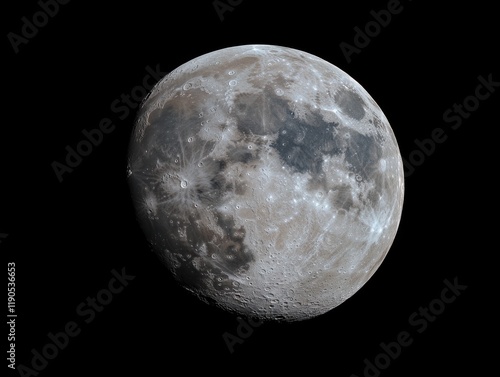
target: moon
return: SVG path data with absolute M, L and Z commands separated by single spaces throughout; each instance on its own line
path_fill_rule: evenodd
M 205 302 L 239 315 L 267 320 L 300 321 L 321 315 L 338 306 L 354 294 L 367 282 L 384 260 L 395 238 L 401 217 L 404 193 L 403 165 L 396 138 L 384 113 L 363 87 L 345 72 L 317 56 L 291 48 L 268 45 L 243 45 L 210 52 L 181 65 L 158 82 L 141 104 L 131 137 L 128 155 L 127 177 L 139 224 L 152 248 L 180 284 Z

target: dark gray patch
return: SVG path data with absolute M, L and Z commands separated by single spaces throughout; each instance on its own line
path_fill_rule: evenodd
M 372 179 L 374 186 L 368 193 L 366 198 L 365 205 L 368 205 L 374 207 L 378 204 L 380 200 L 380 196 L 384 189 L 384 177 L 383 175 L 379 173 L 380 174 L 375 174 Z
M 228 154 L 228 160 L 234 163 L 240 162 L 243 163 L 248 163 L 256 159 L 256 154 L 255 149 L 249 149 L 248 146 L 238 146 L 233 148 L 232 148 L 228 151 L 227 156 Z
M 215 256 L 212 263 L 207 263 L 204 267 L 213 274 L 214 277 L 211 283 L 213 288 L 217 290 L 234 291 L 235 287 L 232 280 L 228 276 L 229 273 L 234 274 L 243 272 L 248 270 L 251 262 L 255 260 L 254 256 L 243 243 L 246 235 L 246 231 L 244 227 L 237 228 L 233 217 L 217 213 L 218 223 L 224 234 L 222 237 L 214 233 L 210 235 L 209 240 L 218 240 L 214 242 L 207 243 L 208 249 L 208 254 L 210 257 Z
M 154 122 L 157 122 L 159 118 L 160 118 L 162 113 L 162 109 L 156 108 L 149 114 L 148 121 L 150 124 Z
M 272 83 L 275 88 L 286 88 L 294 84 L 294 80 L 292 79 L 285 78 L 284 74 L 278 73 L 276 78 L 272 81 L 274 82 Z
M 234 190 L 235 194 L 240 195 L 244 195 L 247 191 L 247 185 L 244 183 L 236 181 L 235 184 Z
M 191 216 L 188 222 L 183 222 L 186 227 L 186 240 L 181 240 L 175 233 L 178 221 L 171 225 L 167 234 L 171 235 L 166 240 L 170 252 L 178 263 L 170 267 L 176 278 L 189 288 L 196 291 L 202 291 L 213 288 L 217 290 L 233 291 L 237 289 L 229 275 L 243 272 L 248 270 L 252 261 L 256 260 L 253 254 L 244 244 L 246 230 L 242 227 L 237 228 L 233 216 L 223 215 L 217 212 L 217 222 L 223 232 L 222 236 L 203 225 L 203 219 L 197 216 Z M 201 256 L 200 251 L 204 244 L 206 248 L 206 255 Z
M 337 104 L 341 109 L 345 113 L 350 117 L 357 120 L 360 120 L 364 117 L 365 113 L 364 107 L 365 103 L 357 93 L 348 89 L 340 90 L 335 94 L 335 100 Z
M 278 152 L 282 160 L 288 166 L 295 172 L 303 173 L 308 172 L 315 177 L 322 173 L 323 154 L 334 155 L 341 153 L 342 149 L 339 139 L 335 137 L 337 124 L 324 122 L 320 116 L 316 114 L 311 114 L 310 125 L 298 119 L 288 120 L 286 124 L 280 129 L 278 137 L 272 145 Z
M 332 201 L 333 206 L 338 209 L 342 209 L 348 212 L 354 204 L 353 200 L 350 186 L 344 184 L 336 186 L 332 189 L 334 193 Z
M 206 278 L 199 271 L 205 264 L 202 260 L 198 260 L 198 267 L 193 264 L 194 258 L 199 255 L 197 251 L 202 242 L 202 238 L 206 230 L 199 227 L 187 227 L 187 242 L 179 238 L 178 229 L 186 225 L 187 221 L 173 220 L 167 216 L 163 216 L 158 222 L 156 231 L 160 234 L 164 234 L 165 236 L 160 245 L 154 245 L 155 250 L 177 280 L 182 283 L 187 287 L 194 290 L 207 288 Z
M 215 161 L 214 163 L 219 165 L 219 170 L 214 170 L 214 174 L 212 174 L 209 185 L 199 185 L 196 188 L 196 193 L 201 203 L 208 206 L 213 206 L 218 204 L 222 198 L 225 192 L 231 189 L 231 185 L 227 182 L 223 173 L 223 169 L 220 166 L 220 161 Z M 205 165 L 203 168 L 205 169 Z
M 140 143 L 134 145 L 133 150 L 133 158 L 144 158 L 143 167 L 150 167 L 156 165 L 156 160 L 167 161 L 173 160 L 184 157 L 182 149 L 188 144 L 187 141 L 189 137 L 194 137 L 200 128 L 199 111 L 194 107 L 190 109 L 185 107 L 181 109 L 172 105 L 166 105 L 164 108 L 155 110 L 149 120 L 150 124 L 144 131 L 143 137 Z M 207 143 L 202 147 L 206 150 L 205 155 L 209 153 L 208 149 L 213 147 L 213 143 Z
M 373 124 L 377 129 L 384 129 L 384 126 L 380 119 L 376 117 L 374 117 L 373 120 L 368 121 Z
M 246 135 L 263 135 L 275 133 L 288 120 L 292 118 L 286 102 L 275 95 L 270 88 L 266 88 L 258 93 L 242 93 L 237 95 L 234 102 L 236 104 L 233 111 L 238 120 L 238 128 Z
M 236 148 L 223 160 L 215 160 L 207 157 L 215 145 L 211 142 L 206 142 L 196 139 L 196 132 L 200 129 L 199 109 L 169 104 L 154 114 L 141 142 L 133 146 L 136 151 L 148 151 L 133 155 L 133 173 L 130 181 L 138 201 L 144 199 L 145 187 L 154 194 L 158 201 L 162 203 L 154 218 L 147 213 L 141 213 L 141 225 L 146 228 L 153 247 L 168 265 L 174 276 L 188 288 L 197 292 L 213 289 L 233 290 L 237 288 L 228 276 L 232 273 L 245 271 L 253 260 L 253 254 L 244 246 L 245 228 L 237 228 L 232 218 L 218 214 L 218 223 L 222 230 L 222 234 L 213 231 L 206 223 L 207 219 L 203 218 L 199 207 L 214 208 L 219 205 L 225 193 L 236 189 L 224 176 L 227 165 L 237 161 L 248 162 L 255 158 L 255 152 L 243 147 Z M 189 166 L 189 184 L 180 195 L 163 180 L 179 179 L 178 174 Z M 194 141 L 188 142 L 189 137 L 194 137 Z M 202 251 L 202 247 L 206 248 L 206 255 Z
M 385 129 L 384 125 L 381 120 L 376 117 L 373 118 L 373 123 L 370 119 L 370 123 L 371 123 L 375 126 L 376 132 L 376 137 L 377 141 L 381 142 L 381 143 L 385 142 L 386 138 L 385 133 Z
M 140 179 L 135 185 L 140 191 L 141 185 L 146 185 L 155 194 L 159 201 L 168 203 L 167 208 L 173 217 L 182 218 L 186 210 L 191 210 L 195 202 L 208 206 L 214 206 L 218 204 L 225 193 L 232 188 L 230 183 L 226 181 L 224 174 L 227 162 L 222 160 L 207 158 L 214 146 L 213 142 L 202 141 L 196 138 L 196 134 L 200 128 L 199 114 L 197 109 L 181 109 L 167 104 L 161 111 L 161 115 L 154 117 L 149 127 L 145 130 L 143 139 L 135 148 L 147 152 L 136 157 L 133 177 Z M 177 173 L 181 173 L 184 169 L 189 170 L 191 175 L 189 185 L 185 190 L 185 205 L 175 200 L 178 192 L 168 192 L 166 188 L 170 187 L 160 180 L 165 176 L 168 181 L 169 173 L 173 180 L 178 179 Z M 193 142 L 188 142 L 188 138 L 194 138 Z M 241 160 L 246 156 L 239 156 Z
M 351 171 L 359 175 L 364 179 L 370 178 L 373 173 L 377 168 L 377 164 L 383 153 L 379 141 L 378 142 L 374 136 L 368 136 L 355 132 L 351 132 L 351 136 L 348 140 L 348 147 L 346 148 L 345 155 L 346 160 L 350 166 Z

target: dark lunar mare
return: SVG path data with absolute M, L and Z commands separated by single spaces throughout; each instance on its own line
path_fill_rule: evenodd
M 324 181 L 323 157 L 344 155 L 347 169 L 355 175 L 357 181 L 367 181 L 373 179 L 375 186 L 367 195 L 368 199 L 360 198 L 365 205 L 373 205 L 377 202 L 382 183 L 377 173 L 378 163 L 383 154 L 380 137 L 380 124 L 376 125 L 377 132 L 373 135 L 364 135 L 335 122 L 325 122 L 321 115 L 310 108 L 305 120 L 296 117 L 289 104 L 267 88 L 260 93 L 253 95 L 242 95 L 238 98 L 241 102 L 236 111 L 238 115 L 238 128 L 244 135 L 251 136 L 255 134 L 270 134 L 277 133 L 277 137 L 271 145 L 278 153 L 284 166 L 288 167 L 291 173 L 308 173 L 311 177 L 311 183 L 320 184 L 325 191 L 332 189 L 336 194 L 334 201 L 335 206 L 346 211 L 351 210 L 354 204 L 350 186 L 342 183 L 327 187 Z M 356 119 L 364 115 L 363 105 L 362 101 L 356 93 L 347 90 L 345 94 L 335 96 L 342 102 L 341 107 L 352 117 Z M 262 106 L 251 107 L 257 104 Z
M 140 172 L 150 171 L 152 166 L 157 166 L 151 174 L 132 176 L 131 187 L 138 200 L 142 197 L 141 189 L 144 185 L 163 203 L 177 194 L 163 190 L 160 178 L 165 173 L 174 173 L 187 164 L 203 162 L 203 177 L 199 177 L 201 182 L 190 193 L 186 202 L 167 206 L 167 211 L 160 211 L 154 220 L 144 218 L 141 223 L 150 224 L 146 232 L 153 241 L 155 250 L 168 250 L 159 256 L 165 258 L 175 277 L 191 290 L 202 291 L 210 287 L 217 290 L 234 291 L 238 290 L 230 276 L 247 270 L 255 258 L 254 254 L 244 243 L 246 231 L 243 227 L 237 228 L 233 217 L 215 210 L 226 192 L 237 189 L 225 177 L 225 167 L 235 163 L 250 164 L 258 158 L 257 151 L 250 151 L 244 146 L 235 146 L 229 150 L 226 158 L 220 161 L 207 158 L 213 147 L 213 143 L 186 143 L 187 139 L 199 129 L 198 109 L 179 108 L 168 104 L 162 109 L 158 109 L 150 118 L 151 124 L 145 131 L 143 139 L 136 149 L 149 151 L 146 155 L 133 154 L 135 169 Z M 382 154 L 380 143 L 376 136 L 364 135 L 334 122 L 325 122 L 321 116 L 310 108 L 305 121 L 296 117 L 288 102 L 279 97 L 269 87 L 256 94 L 239 94 L 234 112 L 238 122 L 238 128 L 244 136 L 244 141 L 255 140 L 255 135 L 272 135 L 277 133 L 277 137 L 271 145 L 277 152 L 284 166 L 288 167 L 291 173 L 309 173 L 313 182 L 321 182 L 324 175 L 323 166 L 323 155 L 336 156 L 344 154 L 348 169 L 362 179 L 371 179 Z M 334 205 L 349 212 L 353 205 L 349 185 L 339 184 L 331 187 L 336 194 Z M 197 201 L 215 213 L 222 236 L 206 226 L 201 211 L 186 205 Z M 342 103 L 352 116 L 361 114 L 360 105 L 356 105 L 352 94 L 342 97 Z M 183 229 L 186 233 L 184 238 L 178 235 Z M 216 240 L 207 244 L 206 240 Z M 214 279 L 207 279 L 210 274 Z
M 199 126 L 198 111 L 193 109 L 192 114 L 180 113 L 174 106 L 167 106 L 157 113 L 146 130 L 140 144 L 134 146 L 135 151 L 148 151 L 147 154 L 133 153 L 130 163 L 136 173 L 132 174 L 129 181 L 133 197 L 139 203 L 144 196 L 144 189 L 153 192 L 160 203 L 165 203 L 152 220 L 146 211 L 139 212 L 140 221 L 155 251 L 159 251 L 160 257 L 165 261 L 176 278 L 191 290 L 200 291 L 213 288 L 217 290 L 236 291 L 238 287 L 229 276 L 234 273 L 247 271 L 255 256 L 244 244 L 246 232 L 244 227 L 237 227 L 232 216 L 221 213 L 215 209 L 221 204 L 224 193 L 234 190 L 244 194 L 244 190 L 225 179 L 225 168 L 237 162 L 250 163 L 257 156 L 246 148 L 235 146 L 224 160 L 215 160 L 208 158 L 214 143 L 199 141 L 188 143 L 187 139 Z M 190 177 L 190 184 L 185 189 L 166 190 L 162 177 L 174 176 L 183 169 L 188 169 L 194 176 Z M 218 227 L 222 230 L 222 235 L 210 228 L 203 216 L 207 214 L 203 207 L 207 208 L 214 213 Z M 190 190 L 183 202 L 174 200 L 176 196 L 183 194 L 182 190 Z M 186 164 L 199 164 L 201 161 L 203 166 L 197 168 Z M 184 237 L 179 235 L 185 231 Z
M 236 99 L 237 104 L 234 113 L 238 122 L 238 129 L 245 135 L 272 135 L 277 132 L 279 136 L 271 145 L 278 153 L 284 165 L 289 167 L 292 172 L 304 173 L 309 172 L 314 179 L 319 177 L 324 172 L 322 168 L 324 155 L 334 156 L 344 153 L 349 168 L 353 173 L 358 174 L 364 179 L 368 179 L 374 172 L 377 163 L 383 153 L 377 136 L 364 135 L 352 129 L 348 130 L 337 122 L 325 122 L 320 114 L 310 108 L 305 121 L 296 117 L 288 102 L 273 92 L 270 88 L 266 88 L 260 92 L 253 94 L 243 93 L 238 95 Z M 337 95 L 348 115 L 356 119 L 364 115 L 363 103 L 357 94 L 346 90 L 344 94 Z

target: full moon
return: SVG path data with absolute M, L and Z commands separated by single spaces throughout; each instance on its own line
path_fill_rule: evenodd
M 159 81 L 141 104 L 131 138 L 128 156 L 127 176 L 139 223 L 149 243 L 181 285 L 205 302 L 239 315 L 267 320 L 298 321 L 324 314 L 342 303 L 358 291 L 372 276 L 385 258 L 395 237 L 402 213 L 404 190 L 403 165 L 396 138 L 384 113 L 361 85 L 342 70 L 317 56 L 291 48 L 268 45 L 245 45 L 221 49 L 198 57 L 180 66 Z

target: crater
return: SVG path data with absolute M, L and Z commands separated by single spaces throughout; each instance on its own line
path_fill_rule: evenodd
M 349 89 L 344 89 L 338 91 L 335 95 L 335 100 L 337 104 L 345 114 L 354 119 L 360 120 L 364 117 L 365 113 L 364 107 L 365 103 L 357 93 Z

